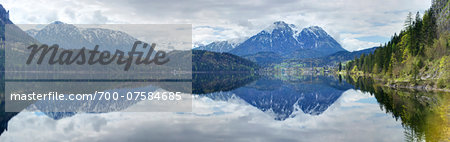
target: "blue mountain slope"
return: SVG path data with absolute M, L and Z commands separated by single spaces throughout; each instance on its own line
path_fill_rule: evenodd
M 305 28 L 300 31 L 299 28 L 292 24 L 288 24 L 282 21 L 277 21 L 260 32 L 244 41 L 238 42 L 223 41 L 213 42 L 213 43 L 195 48 L 198 49 L 219 52 L 228 52 L 258 62 L 258 57 L 263 56 L 267 57 L 268 53 L 270 53 L 269 57 L 275 57 L 281 59 L 280 61 L 286 59 L 292 59 L 313 58 L 326 56 L 341 51 L 345 51 L 338 42 L 331 37 L 327 32 L 318 26 L 314 26 Z M 259 60 L 265 62 L 265 60 Z M 267 62 L 273 61 L 271 60 Z
M 314 26 L 303 29 L 298 36 L 297 39 L 299 42 L 303 43 L 303 47 L 317 51 L 321 52 L 325 54 L 330 54 L 335 53 L 341 51 L 346 51 L 346 50 L 342 48 L 340 44 L 333 38 L 329 35 L 321 28 L 317 26 Z

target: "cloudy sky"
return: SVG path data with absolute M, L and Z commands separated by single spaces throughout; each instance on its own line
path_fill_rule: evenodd
M 10 12 L 11 20 L 17 24 L 44 24 L 58 20 L 66 23 L 81 24 L 193 24 L 193 44 L 205 44 L 213 41 L 252 36 L 260 31 L 275 21 L 283 21 L 303 27 L 317 25 L 322 27 L 348 50 L 357 50 L 379 45 L 389 40 L 390 36 L 402 29 L 403 22 L 408 12 L 422 12 L 431 6 L 431 0 L 321 0 L 229 0 L 225 1 L 201 0 L 182 1 L 178 0 L 129 0 L 125 1 L 119 0 L 63 0 L 59 1 L 49 0 L 2 0 L 1 4 Z

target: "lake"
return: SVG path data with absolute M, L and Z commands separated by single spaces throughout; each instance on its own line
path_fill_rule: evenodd
M 377 85 L 369 78 L 362 78 L 325 75 L 297 75 L 275 74 L 264 75 L 246 74 L 194 74 L 192 86 L 192 111 L 178 112 L 132 112 L 112 111 L 100 113 L 50 112 L 40 112 L 38 107 L 36 111 L 6 112 L 2 109 L 0 120 L 0 141 L 141 141 L 313 141 L 444 141 L 449 140 L 450 132 L 449 120 L 450 110 L 450 97 L 448 93 L 440 92 L 429 92 L 388 88 Z M 104 90 L 130 90 L 130 88 L 145 88 L 151 90 L 170 90 L 170 88 L 151 85 L 127 83 L 128 87 L 111 87 Z M 121 110 L 140 105 L 146 101 L 137 101 L 122 106 Z M 6 94 L 1 94 L 3 101 Z M 4 100 L 1 105 L 5 107 Z

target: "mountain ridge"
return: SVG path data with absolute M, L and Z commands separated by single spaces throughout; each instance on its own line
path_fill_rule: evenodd
M 53 44 L 58 43 L 62 48 L 71 49 L 78 49 L 82 47 L 86 47 L 88 49 L 93 49 L 97 44 L 101 47 L 108 47 L 107 50 L 115 51 L 116 49 L 123 50 L 132 46 L 134 42 L 139 40 L 124 32 L 109 29 L 97 28 L 80 28 L 76 26 L 71 24 L 67 24 L 60 21 L 54 21 L 43 28 L 39 30 L 32 29 L 25 31 L 28 34 L 42 43 L 49 44 Z
M 199 46 L 193 49 L 194 50 L 205 50 L 215 52 L 227 52 L 231 50 L 246 40 L 248 39 L 245 37 L 243 38 L 237 38 L 228 40 L 220 41 L 215 41 L 209 44 L 205 45 Z
M 258 33 L 248 38 L 244 41 L 236 45 L 232 45 L 226 41 L 213 42 L 207 45 L 196 47 L 195 50 L 206 50 L 216 52 L 228 52 L 239 56 L 246 57 L 259 54 L 268 53 L 273 53 L 273 55 L 283 59 L 290 59 L 313 58 L 326 56 L 341 51 L 346 51 L 338 42 L 323 29 L 317 26 L 312 26 L 301 29 L 293 24 L 289 24 L 282 21 L 276 21 Z

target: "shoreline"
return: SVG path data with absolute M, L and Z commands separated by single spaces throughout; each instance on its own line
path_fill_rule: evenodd
M 345 75 L 363 77 L 367 77 L 371 78 L 377 82 L 374 83 L 384 86 L 389 87 L 395 89 L 410 89 L 420 91 L 424 91 L 428 92 L 433 91 L 446 92 L 450 93 L 450 89 L 442 88 L 438 88 L 433 85 L 433 86 L 428 84 L 424 84 L 410 85 L 413 83 L 409 82 L 390 82 L 387 80 L 377 77 L 373 75 L 369 75 L 365 74 L 363 75 L 355 74 L 349 73 L 351 74 L 343 73 L 338 73 L 338 75 Z

